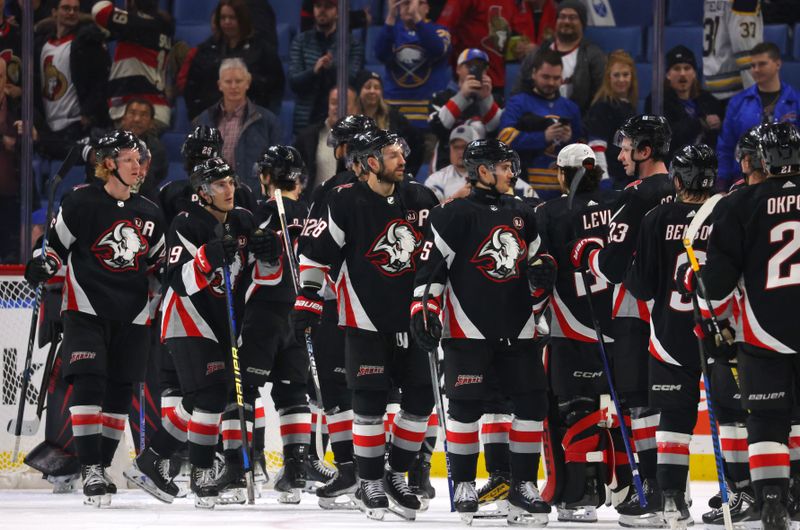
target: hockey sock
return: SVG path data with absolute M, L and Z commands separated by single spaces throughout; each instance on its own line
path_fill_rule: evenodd
M 614 447 L 614 465 L 615 463 L 613 490 L 618 491 L 632 484 L 632 477 L 630 465 L 623 441 L 621 430 L 617 427 L 610 430 Z M 625 416 L 626 421 L 629 421 L 629 416 Z M 629 440 L 632 448 L 633 446 L 633 441 Z
M 70 407 L 70 410 L 75 447 L 80 465 L 87 465 L 102 464 L 102 459 L 101 442 L 103 426 L 101 407 L 98 405 L 77 405 Z
M 384 426 L 385 438 L 385 443 L 388 450 L 388 447 L 391 442 L 392 428 L 396 414 L 400 411 L 400 403 L 388 403 L 386 407 L 386 411 L 383 422 Z
M 128 414 L 121 414 L 102 411 L 102 440 L 101 444 L 102 460 L 103 467 L 110 467 L 115 453 L 125 431 L 125 424 L 128 419 Z
M 263 453 L 265 448 L 265 437 L 266 427 L 265 412 L 262 400 L 259 396 L 255 401 L 254 431 L 253 438 L 253 453 L 256 454 Z
M 378 480 L 383 476 L 386 436 L 383 418 L 379 416 L 370 416 L 355 414 L 353 422 L 353 449 L 359 477 L 366 480 Z
M 659 414 L 649 409 L 640 410 L 632 409 L 631 431 L 638 459 L 639 471 L 642 479 L 652 479 L 656 477 L 657 463 L 657 451 L 656 432 L 659 422 Z
M 222 415 L 221 428 L 221 435 L 223 452 L 227 455 L 231 455 L 239 451 L 242 446 L 242 439 L 241 424 L 238 413 L 238 407 L 236 403 L 229 403 Z M 254 414 L 252 404 L 244 403 L 244 412 L 248 444 L 252 443 Z
M 761 503 L 761 489 L 765 486 L 778 484 L 784 491 L 788 490 L 790 467 L 789 449 L 787 445 L 776 441 L 762 441 L 749 444 L 748 449 L 751 481 L 756 495 L 756 502 Z
M 510 467 L 513 479 L 523 481 L 531 481 L 536 483 L 537 479 L 540 455 L 542 446 L 543 430 L 543 421 L 525 420 L 514 417 L 509 434 Z
M 788 447 L 790 452 L 790 472 L 792 476 L 800 475 L 800 424 L 793 423 L 790 430 Z
M 689 446 L 691 439 L 691 434 L 658 430 L 656 434 L 657 446 L 657 475 L 658 483 L 662 490 L 676 490 L 681 491 L 685 490 L 689 466 Z
M 322 414 L 321 424 L 322 432 L 322 450 L 327 451 L 329 439 L 328 419 L 326 415 L 318 408 L 314 404 L 310 405 L 311 417 L 311 428 L 310 449 L 309 454 L 311 458 L 324 459 L 324 455 L 318 455 L 316 447 L 317 425 L 317 418 L 318 414 Z
M 416 455 L 420 451 L 428 426 L 429 415 L 419 416 L 402 410 L 395 415 L 389 456 L 389 463 L 393 471 L 404 472 L 409 469 Z
M 747 488 L 750 484 L 747 433 L 745 425 L 741 423 L 736 423 L 732 424 L 721 424 L 719 429 L 720 437 L 720 442 L 723 454 L 726 474 L 732 488 L 737 491 Z
M 201 468 L 210 468 L 213 466 L 215 451 L 218 442 L 220 429 L 220 421 L 222 417 L 222 413 L 207 412 L 195 407 L 192 413 L 188 426 L 188 434 L 187 434 L 190 462 L 193 466 Z
M 353 419 L 354 417 L 352 409 L 327 415 L 329 438 L 335 462 L 340 463 L 353 462 Z
M 293 454 L 297 446 L 303 445 L 308 446 L 310 442 L 311 426 L 311 415 L 308 405 L 302 405 L 278 410 L 279 416 L 280 428 L 284 457 L 288 457 Z
M 453 482 L 470 482 L 475 480 L 477 468 L 478 457 L 480 449 L 479 436 L 479 421 L 469 422 L 460 422 L 449 416 L 447 423 L 447 430 L 448 454 Z
M 430 415 L 425 435 L 425 439 L 419 452 L 423 460 L 429 463 L 436 446 L 438 435 L 438 416 L 435 412 Z
M 512 416 L 509 414 L 503 414 L 487 413 L 482 416 L 482 421 L 480 437 L 482 442 L 485 460 L 486 471 L 491 474 L 494 473 L 508 473 L 510 469 L 509 440 L 509 434 L 511 430 L 512 422 Z

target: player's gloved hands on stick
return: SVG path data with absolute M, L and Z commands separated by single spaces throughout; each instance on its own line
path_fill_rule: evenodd
M 296 340 L 301 344 L 305 344 L 305 336 L 307 332 L 310 334 L 319 323 L 323 307 L 323 300 L 315 290 L 308 287 L 303 287 L 297 297 L 292 314 L 292 321 L 294 328 Z
M 279 237 L 275 232 L 269 229 L 263 230 L 259 229 L 254 231 L 250 238 L 249 243 L 250 249 L 257 260 L 267 262 L 274 262 L 280 257 L 282 249 Z
M 576 240 L 572 244 L 572 249 L 570 253 L 570 260 L 573 266 L 574 267 L 579 270 L 585 270 L 589 268 L 589 262 L 592 252 L 602 249 L 605 246 L 603 240 L 597 237 L 589 237 Z
M 238 240 L 227 235 L 226 237 L 212 240 L 200 247 L 195 257 L 196 264 L 199 270 L 206 274 L 209 274 L 218 268 L 222 267 L 225 262 L 232 263 L 238 250 Z
M 58 260 L 54 256 L 47 254 L 44 260 L 38 257 L 29 260 L 26 265 L 24 276 L 28 283 L 35 287 L 41 283 L 45 282 L 55 275 L 59 268 Z
M 677 270 L 675 279 L 677 291 L 684 297 L 684 301 L 688 301 L 693 294 L 697 289 L 697 280 L 695 272 L 691 267 L 691 264 L 687 262 L 680 265 Z
M 735 337 L 735 330 L 731 327 L 728 319 L 718 320 L 720 332 L 718 335 L 713 322 L 710 318 L 703 320 L 695 325 L 694 332 L 697 337 L 703 341 L 707 354 L 712 358 L 730 361 L 736 357 L 736 349 L 733 345 Z
M 421 301 L 413 301 L 411 307 L 411 313 L 410 330 L 412 337 L 421 348 L 426 351 L 435 351 L 438 347 L 442 334 L 442 327 L 439 316 L 440 312 L 438 305 L 433 300 L 428 300 L 427 305 L 427 311 L 423 309 L 423 305 Z M 427 323 L 425 316 L 426 311 L 427 313 Z
M 529 264 L 527 270 L 527 276 L 530 288 L 532 293 L 540 294 L 538 293 L 552 290 L 557 274 L 557 264 L 553 256 L 546 254 L 539 254 L 534 257 Z

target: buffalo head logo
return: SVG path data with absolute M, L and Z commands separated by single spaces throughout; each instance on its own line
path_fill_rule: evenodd
M 377 266 L 382 273 L 391 276 L 398 276 L 416 269 L 412 258 L 421 248 L 421 238 L 411 225 L 404 221 L 391 221 L 388 226 L 373 244 L 366 256 L 371 262 Z
M 114 272 L 120 272 L 130 270 L 135 270 L 139 268 L 139 257 L 148 251 L 148 243 L 142 236 L 138 229 L 127 220 L 118 222 L 101 236 L 91 248 L 104 267 Z
M 526 245 L 519 238 L 516 232 L 511 228 L 505 225 L 494 228 L 491 233 L 480 246 L 470 262 L 477 264 L 479 270 L 492 281 L 503 282 L 519 276 L 519 263 L 526 256 Z

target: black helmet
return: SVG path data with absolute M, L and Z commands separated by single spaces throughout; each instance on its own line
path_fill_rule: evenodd
M 184 160 L 199 160 L 220 156 L 223 143 L 223 139 L 218 129 L 216 128 L 204 125 L 198 125 L 188 134 L 181 148 L 181 154 Z
M 651 147 L 655 156 L 660 157 L 667 156 L 670 147 L 671 131 L 670 127 L 665 117 L 653 115 L 640 115 L 629 118 L 617 131 L 614 140 L 614 144 L 619 147 L 622 147 L 622 143 L 625 138 L 630 139 L 632 149 L 639 149 L 647 146 Z
M 119 129 L 112 131 L 99 139 L 95 145 L 95 159 L 98 164 L 105 158 L 116 158 L 120 151 L 124 149 L 139 149 L 139 140 L 134 134 L 128 131 Z
M 338 120 L 331 129 L 327 141 L 329 147 L 336 148 L 343 144 L 349 144 L 357 135 L 372 131 L 378 128 L 376 122 L 371 118 L 364 115 L 358 114 L 356 115 L 348 115 Z
M 306 170 L 305 165 L 299 152 L 295 147 L 291 146 L 275 145 L 267 148 L 262 155 L 258 162 L 259 171 L 262 173 L 268 172 L 274 183 L 293 184 L 298 182 Z
M 764 167 L 770 176 L 795 174 L 800 172 L 800 133 L 792 124 L 785 122 L 768 124 L 763 126 L 763 134 L 760 144 L 760 152 Z
M 382 161 L 382 149 L 390 145 L 395 144 L 400 145 L 403 150 L 403 155 L 407 157 L 409 152 L 409 148 L 405 140 L 397 134 L 389 132 L 385 130 L 376 128 L 376 129 L 354 136 L 350 143 L 350 153 L 354 160 L 360 162 L 366 170 L 366 159 L 373 155 Z
M 138 139 L 138 148 L 140 156 L 140 164 L 150 160 L 152 155 L 146 143 L 142 139 Z
M 750 155 L 750 166 L 755 170 L 759 170 L 763 169 L 763 159 L 762 161 L 759 147 L 765 130 L 763 124 L 754 127 L 747 131 L 739 140 L 736 146 L 735 153 L 735 158 L 740 165 L 745 155 Z
M 505 161 L 511 161 L 514 178 L 518 177 L 520 173 L 520 160 L 518 154 L 510 147 L 506 144 L 496 139 L 480 139 L 471 142 L 466 148 L 463 159 L 468 172 L 468 180 L 473 184 L 478 181 L 479 176 L 478 167 L 485 164 L 491 172 L 495 164 Z
M 696 146 L 692 145 L 683 147 L 675 154 L 670 165 L 670 178 L 678 177 L 686 189 L 692 191 L 703 191 L 713 189 L 717 175 L 717 157 L 713 150 L 704 143 Z
M 210 194 L 210 188 L 208 187 L 212 182 L 229 177 L 236 178 L 234 171 L 228 163 L 220 157 L 212 157 L 201 162 L 194 168 L 189 178 L 191 188 L 196 191 L 202 190 Z

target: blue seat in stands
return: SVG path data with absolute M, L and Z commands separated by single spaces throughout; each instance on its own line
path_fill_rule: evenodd
M 172 126 L 170 130 L 174 132 L 183 132 L 185 135 L 191 129 L 191 122 L 188 117 L 185 101 L 183 97 L 180 97 L 176 99 L 173 109 L 174 109 Z
M 178 24 L 202 23 L 210 27 L 211 16 L 218 3 L 217 0 L 174 0 L 173 9 L 174 17 Z
M 367 36 L 365 45 L 365 63 L 379 63 L 375 53 L 375 43 L 376 43 L 378 34 L 383 30 L 383 25 L 378 26 L 371 26 L 367 28 Z
M 667 24 L 671 26 L 678 25 L 698 25 L 702 24 L 703 18 L 703 2 L 696 0 L 669 0 L 667 6 L 667 12 L 666 14 Z
M 293 134 L 295 101 L 291 100 L 283 100 L 279 118 L 284 137 L 282 140 L 284 144 L 289 145 L 293 144 Z
M 595 27 L 590 26 L 586 28 L 585 34 L 586 38 L 596 44 L 607 53 L 618 49 L 622 49 L 626 51 L 636 60 L 642 59 L 642 32 L 640 27 Z
M 764 26 L 763 39 L 764 42 L 771 42 L 777 45 L 781 52 L 782 57 L 789 60 L 791 57 L 789 33 L 789 27 L 785 24 L 771 24 Z
M 173 132 L 165 132 L 160 139 L 163 146 L 166 152 L 167 156 L 169 162 L 179 162 L 183 159 L 180 152 L 183 143 L 189 131 L 177 131 Z
M 694 54 L 698 65 L 698 76 L 702 75 L 703 41 L 703 30 L 702 26 L 668 26 L 664 28 L 663 49 L 664 54 L 677 45 L 683 45 L 690 49 Z M 652 27 L 647 33 L 647 57 L 652 63 L 652 47 Z
M 793 33 L 794 37 L 793 52 L 793 56 L 796 60 L 800 60 L 800 22 L 794 26 L 794 31 Z
M 299 27 L 300 23 L 300 15 L 302 3 L 302 0 L 270 0 L 270 3 L 276 15 L 277 23 L 284 23 L 288 24 L 292 27 Z
M 292 41 L 294 34 L 291 24 L 281 23 L 276 26 L 278 43 L 278 53 L 281 59 L 284 61 L 288 60 Z
M 170 182 L 187 178 L 187 176 L 182 162 L 170 162 L 168 167 L 168 171 L 167 175 L 163 181 L 161 182 L 161 186 L 163 186 L 169 182 Z
M 511 91 L 516 82 L 519 76 L 521 64 L 519 63 L 506 63 L 505 68 L 506 79 L 506 83 L 504 91 L 505 98 L 507 102 L 511 95 Z
M 653 16 L 653 4 L 652 0 L 610 0 L 610 4 L 612 9 L 615 21 L 617 26 L 635 26 L 639 27 L 652 25 Z
M 193 24 L 180 24 L 176 25 L 175 36 L 174 41 L 184 41 L 191 47 L 195 47 L 202 42 L 211 36 L 210 23 L 195 23 Z
M 800 62 L 795 61 L 791 62 L 782 62 L 782 66 L 780 72 L 781 81 L 793 86 L 796 90 L 800 89 Z
M 638 97 L 642 99 L 646 98 L 650 94 L 652 85 L 652 65 L 649 63 L 636 63 L 638 86 Z

